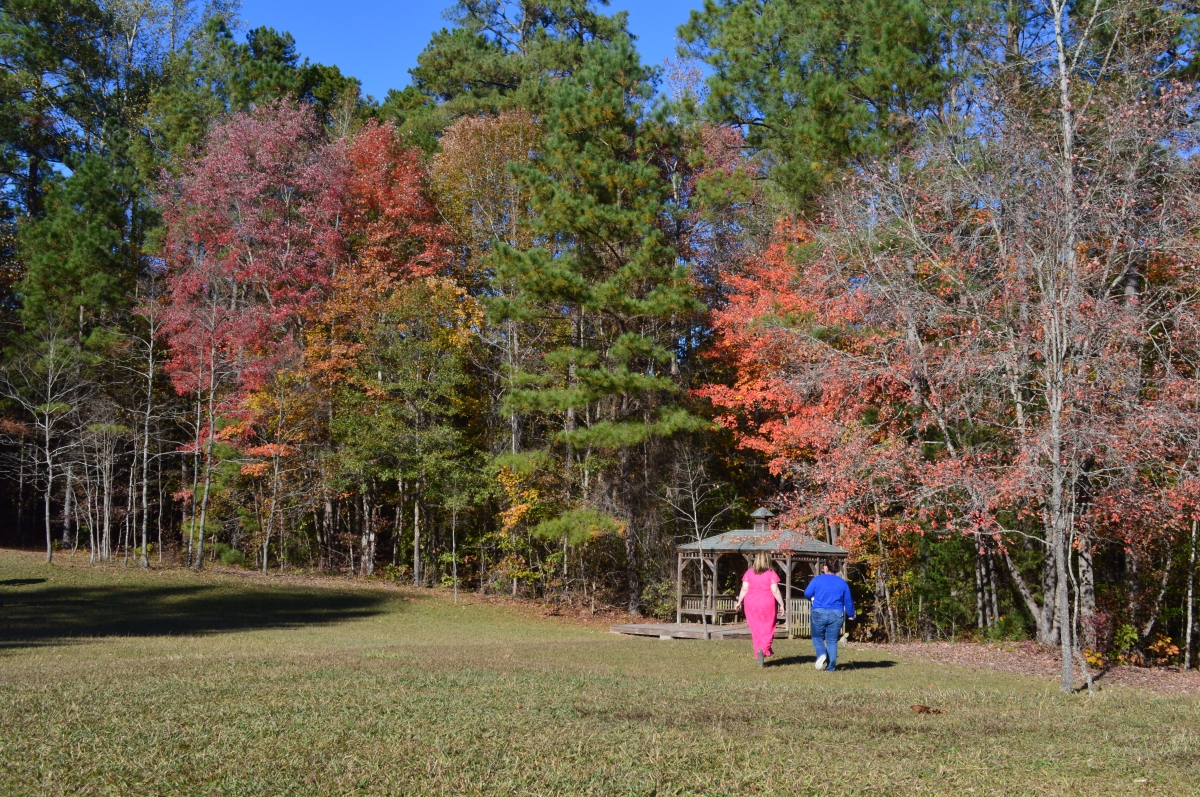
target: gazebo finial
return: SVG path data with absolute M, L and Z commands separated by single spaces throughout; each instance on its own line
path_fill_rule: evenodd
M 749 516 L 754 519 L 754 531 L 759 532 L 767 530 L 768 520 L 775 516 L 772 511 L 764 507 L 760 507 Z

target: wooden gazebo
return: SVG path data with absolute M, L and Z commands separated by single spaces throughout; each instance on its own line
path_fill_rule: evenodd
M 728 555 L 741 555 L 748 566 L 758 552 L 767 552 L 773 565 L 778 569 L 783 581 L 786 611 L 782 617 L 788 637 L 809 635 L 809 600 L 793 597 L 793 586 L 805 587 L 811 577 L 819 574 L 821 561 L 833 559 L 844 577 L 847 551 L 835 545 L 815 539 L 795 529 L 770 529 L 767 522 L 775 515 L 769 510 L 760 508 L 751 515 L 755 522 L 753 529 L 728 531 L 714 536 L 679 545 L 677 551 L 676 597 L 677 601 L 676 623 L 682 625 L 685 615 L 718 625 L 736 619 L 734 595 L 718 595 L 718 568 L 721 557 Z M 684 571 L 692 560 L 700 564 L 700 594 L 683 594 Z

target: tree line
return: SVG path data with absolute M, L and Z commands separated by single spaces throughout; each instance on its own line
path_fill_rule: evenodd
M 0 12 L 3 108 L 3 460 L 11 536 L 109 561 L 319 569 L 661 612 L 672 599 L 673 544 L 741 523 L 759 501 L 780 509 L 781 521 L 849 548 L 871 618 L 857 633 L 874 638 L 1022 637 L 1061 647 L 1064 688 L 1099 657 L 1192 663 L 1198 480 L 1195 115 L 1194 10 L 1156 2 L 710 0 L 679 29 L 680 55 L 658 67 L 642 63 L 624 17 L 591 0 L 460 0 L 420 55 L 408 86 L 376 100 L 336 68 L 301 59 L 291 36 L 269 28 L 243 31 L 235 4 L 164 1 L 6 0 Z

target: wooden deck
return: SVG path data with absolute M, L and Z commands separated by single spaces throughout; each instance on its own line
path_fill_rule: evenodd
M 611 625 L 610 631 L 616 634 L 653 637 L 660 639 L 705 639 L 704 626 L 699 623 L 634 623 Z M 709 635 L 712 640 L 750 639 L 750 632 L 747 623 L 718 624 L 709 624 Z M 775 631 L 775 638 L 780 639 L 786 638 L 787 632 L 785 626 L 779 625 Z

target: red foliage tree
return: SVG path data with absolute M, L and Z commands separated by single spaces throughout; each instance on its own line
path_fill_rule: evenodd
M 336 382 L 347 376 L 367 334 L 367 328 L 379 314 L 380 304 L 407 280 L 446 272 L 451 262 L 451 237 L 425 192 L 419 149 L 403 146 L 393 125 L 369 123 L 342 147 L 345 160 L 344 214 L 340 231 L 344 237 L 348 258 L 329 283 L 324 302 L 312 305 L 307 316 L 315 331 L 308 337 L 308 367 L 327 381 Z
M 201 564 L 218 420 L 241 408 L 247 395 L 264 387 L 278 371 L 297 361 L 302 351 L 306 311 L 321 298 L 345 250 L 340 227 L 347 169 L 339 147 L 327 145 L 310 110 L 278 102 L 216 124 L 205 139 L 202 155 L 182 165 L 178 179 L 163 192 L 162 205 L 167 234 L 163 250 L 168 269 L 169 305 L 163 321 L 171 356 L 167 369 L 177 390 L 197 396 L 196 451 L 203 459 L 204 480 L 199 499 L 199 530 L 195 566 Z M 196 501 L 198 471 L 191 494 Z
M 764 452 L 774 472 L 788 477 L 796 515 L 819 512 L 846 525 L 852 547 L 885 557 L 883 529 L 966 533 L 1006 565 L 1044 643 L 1062 641 L 1068 685 L 1072 644 L 1069 592 L 1078 596 L 1085 637 L 1096 608 L 1090 549 L 1096 539 L 1119 545 L 1154 576 L 1131 579 L 1122 611 L 1144 637 L 1152 631 L 1166 585 L 1170 554 L 1194 509 L 1196 336 L 1195 167 L 1162 141 L 1191 142 L 1176 120 L 1191 117 L 1192 92 L 1169 86 L 1155 96 L 1094 95 L 1075 177 L 1064 183 L 1053 146 L 1057 121 L 1042 119 L 997 85 L 990 100 L 1008 103 L 1002 127 L 978 118 L 979 140 L 942 130 L 901 160 L 865 168 L 830 196 L 818 236 L 785 225 L 774 247 L 732 279 L 730 305 L 716 316 L 717 350 L 738 373 L 734 384 L 710 386 L 702 392 L 729 412 L 721 421 L 738 429 L 741 445 Z M 1016 543 L 1029 540 L 1042 555 L 1036 568 L 1009 556 Z

